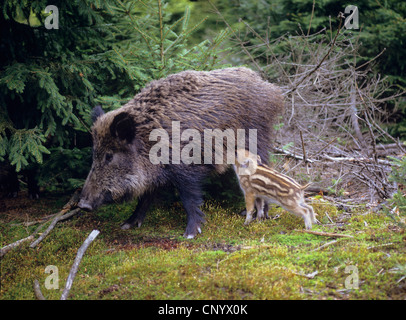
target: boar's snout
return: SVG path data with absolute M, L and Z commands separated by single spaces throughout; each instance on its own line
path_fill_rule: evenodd
M 114 202 L 110 191 L 104 191 L 97 193 L 95 195 L 87 190 L 86 185 L 85 185 L 84 189 L 83 189 L 79 200 L 78 207 L 86 211 L 93 211 L 97 209 L 104 204 L 106 204 Z
M 87 201 L 83 199 L 81 199 L 78 204 L 78 207 L 84 210 L 88 211 L 92 211 L 93 209 L 92 205 Z

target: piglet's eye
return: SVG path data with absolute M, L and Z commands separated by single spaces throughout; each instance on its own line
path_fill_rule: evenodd
M 111 162 L 112 158 L 113 158 L 113 154 L 109 153 L 106 153 L 105 157 L 105 161 L 108 163 Z

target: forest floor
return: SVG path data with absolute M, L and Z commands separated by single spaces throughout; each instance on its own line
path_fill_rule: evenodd
M 115 204 L 103 207 L 96 212 L 82 213 L 66 221 L 58 223 L 53 231 L 34 249 L 29 248 L 28 243 L 7 253 L 1 260 L 1 300 L 35 299 L 33 287 L 34 280 L 38 280 L 42 292 L 47 299 L 59 299 L 78 249 L 91 231 L 96 228 L 101 233 L 86 251 L 68 298 L 74 300 L 124 299 L 179 300 L 212 299 L 394 299 L 406 299 L 406 232 L 395 225 L 383 213 L 370 211 L 364 206 L 350 205 L 340 210 L 320 195 L 306 200 L 312 204 L 321 224 L 315 225 L 313 231 L 351 236 L 339 237 L 305 233 L 303 221 L 280 208 L 272 207 L 269 213 L 271 219 L 262 222 L 254 221 L 248 226 L 244 226 L 244 217 L 237 214 L 244 207 L 243 203 L 222 203 L 207 200 L 202 208 L 206 215 L 206 220 L 201 233 L 194 239 L 186 239 L 182 237 L 186 223 L 185 213 L 180 202 L 157 205 L 149 212 L 141 228 L 123 231 L 119 224 L 131 214 L 135 203 Z M 50 214 L 58 212 L 71 196 L 51 194 L 39 200 L 31 200 L 23 195 L 16 199 L 2 199 L 0 206 L 0 247 L 30 235 L 39 225 L 24 226 L 23 222 L 34 221 Z M 59 283 L 53 277 L 52 284 L 59 289 L 47 289 L 46 283 L 53 274 L 45 273 L 46 266 L 56 266 Z

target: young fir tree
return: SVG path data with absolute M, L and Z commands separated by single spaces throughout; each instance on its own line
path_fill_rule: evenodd
M 184 16 L 173 22 L 164 1 L 159 0 L 129 1 L 103 0 L 72 1 L 56 0 L 51 3 L 55 6 L 53 11 L 46 10 L 48 4 L 47 0 L 27 1 L 6 0 L 0 4 L 0 135 L 0 161 L 9 161 L 17 172 L 33 164 L 39 164 L 42 184 L 50 188 L 57 186 L 76 187 L 82 183 L 90 164 L 90 110 L 99 103 L 107 111 L 119 107 L 130 99 L 149 81 L 186 69 L 206 70 L 221 67 L 219 56 L 222 52 L 218 47 L 228 34 L 221 32 L 211 41 L 206 40 L 192 47 L 188 47 L 188 38 L 200 25 L 189 26 L 190 11 L 186 6 Z

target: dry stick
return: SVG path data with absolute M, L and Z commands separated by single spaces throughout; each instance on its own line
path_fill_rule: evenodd
M 58 222 L 66 219 L 78 213 L 80 209 L 81 208 L 77 208 L 73 210 L 69 211 L 69 210 L 77 205 L 79 199 L 80 193 L 80 189 L 77 189 L 70 199 L 64 206 L 62 210 L 57 214 L 56 215 L 54 219 L 51 223 L 50 225 L 42 235 L 30 245 L 31 248 L 35 248 L 50 232 L 55 226 Z M 44 224 L 40 226 L 39 226 L 32 235 L 34 235 L 39 232 L 39 231 L 44 225 Z
M 79 249 L 77 253 L 76 257 L 70 271 L 68 278 L 66 282 L 65 288 L 62 294 L 61 299 L 62 300 L 66 300 L 70 290 L 72 286 L 72 284 L 78 270 L 79 265 L 84 254 L 88 247 L 91 243 L 98 235 L 101 232 L 97 230 L 93 230 L 89 235 L 82 245 Z
M 72 216 L 72 210 L 71 212 L 64 215 L 63 214 L 69 211 L 72 207 L 76 206 L 77 203 L 79 198 L 80 192 L 80 190 L 76 190 L 72 197 L 69 199 L 68 203 L 64 205 L 63 209 L 58 213 L 57 213 L 55 218 L 60 217 L 59 221 L 64 220 Z M 8 245 L 7 245 L 0 250 L 0 257 L 2 257 L 9 251 L 19 246 L 23 243 L 27 241 L 31 241 L 34 240 L 34 236 L 43 228 L 45 224 L 42 224 L 29 236 L 25 238 L 12 243 Z M 40 236 L 41 240 L 39 241 L 33 246 L 33 244 L 29 245 L 33 248 L 41 241 L 46 237 L 44 236 Z M 47 217 L 48 218 L 54 217 L 56 215 L 55 214 Z M 48 234 L 52 229 L 51 229 L 46 233 Z M 75 211 L 74 214 L 75 214 L 79 211 Z
M 50 215 L 43 217 L 38 220 L 34 221 L 29 221 L 18 223 L 10 224 L 10 226 L 18 226 L 23 225 L 21 226 L 27 227 L 38 224 L 43 223 L 49 220 L 57 215 L 58 214 L 54 214 Z
M 284 154 L 289 157 L 299 160 L 303 160 L 304 158 L 302 156 L 298 155 L 296 155 L 290 152 L 278 147 L 273 147 L 274 150 L 278 152 L 280 152 Z M 315 162 L 315 160 L 307 159 L 307 162 L 311 163 Z
M 320 155 L 322 151 L 328 147 L 334 142 L 338 139 L 337 138 L 336 136 L 334 139 L 330 141 L 327 145 L 320 149 L 316 154 L 316 155 Z
M 72 210 L 64 215 L 63 216 L 64 210 L 61 211 L 54 219 L 50 225 L 39 238 L 32 243 L 30 244 L 30 248 L 34 248 L 51 232 L 55 226 L 59 221 L 64 220 L 78 213 L 80 209 L 81 208 L 77 208 L 73 210 Z
M 377 164 L 376 164 L 374 159 L 366 158 L 362 157 L 332 157 L 325 154 L 321 157 L 325 159 L 336 162 L 341 162 L 360 163 L 364 163 L 373 165 L 377 166 L 378 164 L 382 166 L 392 166 L 391 162 L 390 161 L 379 159 L 377 159 Z
M 312 234 L 321 236 L 334 237 L 340 237 L 353 238 L 353 236 L 344 234 L 329 233 L 325 232 L 321 232 L 309 230 L 303 230 L 295 229 L 295 231 L 299 232 Z
M 31 235 L 33 236 L 39 232 L 44 226 L 46 222 L 52 218 L 54 218 L 59 215 L 67 212 L 73 207 L 75 207 L 78 201 L 80 193 L 80 189 L 79 189 L 75 191 L 75 192 L 68 202 L 64 205 L 63 209 L 58 213 L 53 214 L 43 217 L 36 221 L 31 221 L 13 224 L 10 225 L 13 226 L 17 226 L 22 225 L 26 227 L 37 224 L 42 223 L 44 223 L 38 227 Z M 66 215 L 65 215 L 63 216 L 62 216 L 61 220 L 67 219 Z
M 4 247 L 0 249 L 0 258 L 4 256 L 7 252 L 19 246 L 25 242 L 27 241 L 31 241 L 34 239 L 34 235 L 31 235 L 27 237 L 19 240 L 15 242 L 5 246 Z
M 356 72 L 359 69 L 363 68 L 365 66 L 375 60 L 386 51 L 386 48 L 384 48 L 380 53 L 370 60 L 359 66 L 354 69 Z
M 315 8 L 315 0 L 313 0 L 312 11 L 310 20 L 308 29 L 307 36 L 309 36 L 312 22 L 314 14 Z
M 306 171 L 309 176 L 309 168 L 307 158 L 304 142 L 302 132 L 301 130 L 299 131 L 302 145 L 303 157 L 303 161 L 306 167 Z
M 317 251 L 322 249 L 328 246 L 337 242 L 339 241 L 337 240 L 333 240 L 331 241 L 326 243 L 319 247 L 312 250 L 310 251 Z
M 302 144 L 303 158 L 304 163 L 306 164 L 307 162 L 307 158 L 305 148 L 303 137 L 301 129 L 300 131 L 299 131 Z

